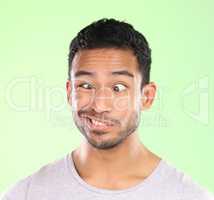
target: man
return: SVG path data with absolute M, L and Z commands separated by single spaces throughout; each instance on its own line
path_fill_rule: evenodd
M 39 170 L 26 178 L 22 179 L 7 192 L 2 199 L 6 200 L 84 200 L 88 199 L 103 200 L 113 200 L 117 199 L 138 200 L 142 199 L 149 200 L 209 200 L 214 199 L 213 195 L 200 186 L 189 177 L 155 154 L 142 144 L 137 131 L 140 121 L 141 112 L 150 108 L 154 100 L 157 87 L 155 83 L 150 81 L 151 50 L 145 37 L 133 28 L 130 24 L 112 19 L 102 19 L 91 24 L 80 31 L 70 44 L 68 79 L 66 85 L 67 99 L 72 108 L 73 119 L 84 139 L 81 145 L 63 158 L 44 166 Z

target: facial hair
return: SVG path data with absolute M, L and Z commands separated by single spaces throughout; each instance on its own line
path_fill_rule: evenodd
M 119 127 L 122 129 L 115 135 L 117 135 L 116 138 L 114 138 L 110 140 L 105 140 L 98 142 L 92 138 L 88 136 L 88 135 L 86 132 L 85 127 L 81 120 L 79 119 L 79 115 L 76 113 L 72 112 L 73 117 L 75 124 L 79 130 L 85 138 L 89 144 L 93 146 L 95 148 L 105 150 L 111 149 L 121 144 L 129 136 L 138 128 L 140 121 L 141 116 L 141 112 L 139 111 L 134 111 L 126 120 L 122 121 L 119 122 Z M 105 133 L 101 131 L 97 131 L 93 130 L 94 133 L 100 135 Z

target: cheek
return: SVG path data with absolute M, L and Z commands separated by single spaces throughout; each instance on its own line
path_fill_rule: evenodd
M 116 97 L 113 102 L 113 107 L 114 111 L 124 112 L 128 112 L 132 110 L 133 110 L 135 104 L 135 100 L 132 94 L 128 95 L 127 95 Z
M 131 106 L 129 105 L 130 103 L 129 97 L 118 97 L 114 99 L 113 102 L 113 110 L 117 112 L 127 111 L 127 109 Z
M 92 102 L 93 98 L 93 94 L 89 92 L 84 92 L 78 91 L 74 93 L 73 96 L 73 102 L 76 108 L 77 107 L 79 109 L 88 105 Z

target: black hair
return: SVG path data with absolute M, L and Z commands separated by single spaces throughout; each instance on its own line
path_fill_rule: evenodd
M 85 49 L 106 48 L 113 48 L 128 49 L 132 50 L 134 54 L 137 58 L 139 65 L 139 70 L 142 76 L 141 88 L 150 81 L 151 56 L 151 50 L 147 41 L 144 35 L 136 30 L 134 28 L 132 25 L 123 21 L 119 21 L 112 18 L 110 19 L 104 18 L 99 20 L 92 23 L 81 30 L 77 35 L 71 42 L 69 46 L 68 63 L 69 67 L 68 72 L 68 78 L 70 81 L 70 73 L 72 66 L 72 61 L 77 51 Z

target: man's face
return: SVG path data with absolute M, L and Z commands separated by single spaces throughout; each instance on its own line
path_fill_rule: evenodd
M 120 144 L 131 134 L 135 132 L 139 124 L 142 105 L 142 94 L 140 88 L 142 78 L 138 68 L 138 63 L 136 57 L 131 50 L 107 48 L 98 48 L 100 49 L 82 50 L 76 53 L 72 63 L 71 80 L 67 82 L 67 88 L 68 100 L 72 107 L 72 114 L 76 125 L 81 132 L 92 146 L 99 149 L 107 149 L 112 148 Z

